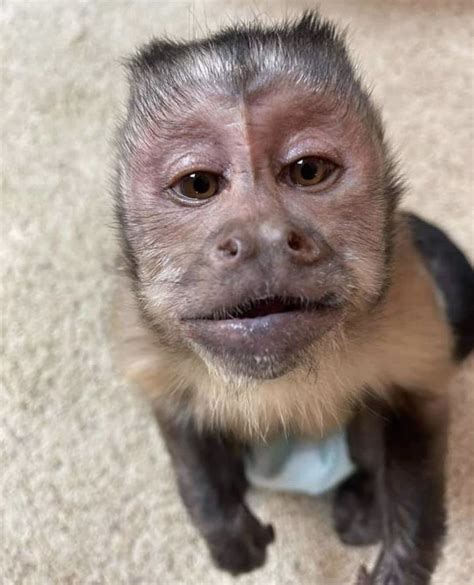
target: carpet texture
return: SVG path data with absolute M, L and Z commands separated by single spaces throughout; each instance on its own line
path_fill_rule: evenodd
M 205 547 L 187 519 L 176 492 L 168 460 L 147 404 L 113 372 L 107 337 L 107 318 L 113 284 L 113 264 L 116 247 L 110 196 L 113 133 L 127 93 L 120 59 L 155 34 L 195 36 L 237 17 L 284 16 L 314 3 L 286 0 L 269 2 L 105 1 L 9 0 L 1 6 L 1 143 L 2 149 L 1 250 L 2 384 L 0 406 L 0 583 L 8 585 L 179 585 L 229 585 L 235 581 L 211 567 Z M 353 47 L 380 104 L 411 189 L 404 205 L 443 225 L 468 254 L 474 257 L 472 2 L 418 0 L 385 2 L 364 0 L 357 2 L 321 1 L 322 12 L 349 26 Z M 274 522 L 278 534 L 264 569 L 239 579 L 239 585 L 351 585 L 359 561 L 374 559 L 376 549 L 352 550 L 340 545 L 330 526 L 330 500 L 271 495 L 260 492 L 251 494 L 251 502 L 262 519 Z M 449 530 L 443 557 L 435 577 L 434 585 L 469 585 L 474 575 L 474 361 L 471 357 L 452 386 L 453 422 L 450 440 L 448 496 Z

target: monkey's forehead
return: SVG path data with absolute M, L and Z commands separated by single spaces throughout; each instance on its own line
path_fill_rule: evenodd
M 167 104 L 151 102 L 142 110 L 139 122 L 128 126 L 122 136 L 129 149 L 141 163 L 149 159 L 152 166 L 162 166 L 164 160 L 174 160 L 175 156 L 188 159 L 191 155 L 210 156 L 213 161 L 248 150 L 262 159 L 268 156 L 285 159 L 294 151 L 318 152 L 342 164 L 346 157 L 356 152 L 369 154 L 373 159 L 383 143 L 383 138 L 353 110 L 352 105 L 329 92 L 319 93 L 308 87 L 288 83 L 288 79 L 279 79 L 269 85 L 244 96 L 230 95 L 218 88 L 204 90 L 193 86 L 181 88 L 181 96 L 188 92 L 187 100 L 170 100 Z

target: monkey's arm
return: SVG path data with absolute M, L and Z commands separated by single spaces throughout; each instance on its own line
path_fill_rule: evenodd
M 445 518 L 444 497 L 444 467 L 446 443 L 446 402 L 442 397 L 428 398 L 397 390 L 393 407 L 372 404 L 354 420 L 350 429 L 350 441 L 354 448 L 354 454 L 362 468 L 374 479 L 375 500 L 372 513 L 379 518 L 382 541 L 382 549 L 371 576 L 363 571 L 359 577 L 358 585 L 427 585 L 436 563 L 444 531 Z
M 409 247 L 399 246 L 394 285 L 387 299 L 387 314 L 395 316 L 387 330 L 412 349 L 399 353 L 393 344 L 392 351 L 385 351 L 396 367 L 387 369 L 387 378 L 392 381 L 378 403 L 369 402 L 348 426 L 349 452 L 359 469 L 358 473 L 339 488 L 335 503 L 336 528 L 345 542 L 352 544 L 367 544 L 382 540 L 382 551 L 371 576 L 362 572 L 357 585 L 426 585 L 435 566 L 445 522 L 444 495 L 444 471 L 448 417 L 447 388 L 455 361 L 469 350 L 471 314 L 468 299 L 473 293 L 473 272 L 468 262 L 446 236 L 425 222 L 412 217 L 409 221 L 409 239 L 402 238 L 408 245 L 413 237 L 419 254 L 413 254 Z M 421 262 L 429 271 L 419 270 Z M 396 383 L 397 367 L 401 374 Z M 410 333 L 410 322 L 415 329 Z M 430 368 L 421 367 L 425 362 Z
M 214 560 L 219 567 L 228 571 L 235 575 L 249 571 L 262 565 L 265 560 L 266 546 L 274 540 L 273 528 L 269 525 L 264 526 L 258 521 L 245 504 L 244 498 L 247 487 L 240 450 L 239 446 L 232 443 L 221 435 L 197 430 L 191 419 L 183 420 L 163 410 L 156 410 L 158 422 L 172 460 L 181 497 L 193 521 L 205 539 Z
M 245 503 L 244 498 L 247 487 L 239 445 L 230 441 L 217 432 L 199 432 L 192 418 L 183 414 L 186 409 L 184 392 L 174 392 L 174 401 L 162 400 L 177 383 L 173 367 L 175 360 L 174 354 L 157 345 L 154 335 L 144 323 L 127 280 L 121 280 L 118 287 L 112 322 L 115 361 L 125 376 L 151 398 L 162 435 L 171 457 L 181 497 L 194 523 L 207 542 L 211 555 L 218 566 L 234 574 L 247 572 L 264 564 L 266 547 L 274 538 L 272 526 L 263 526 L 251 513 Z M 180 355 L 182 368 L 183 359 Z

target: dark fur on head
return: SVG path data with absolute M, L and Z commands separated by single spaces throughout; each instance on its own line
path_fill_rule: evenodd
M 163 40 L 153 41 L 142 49 L 129 61 L 132 83 L 137 91 L 133 93 L 132 100 L 134 107 L 148 116 L 149 98 L 156 99 L 161 108 L 172 101 L 179 105 L 186 105 L 189 97 L 179 89 L 194 87 L 198 90 L 214 91 L 217 85 L 219 89 L 239 96 L 255 90 L 278 79 L 282 75 L 288 76 L 296 83 L 304 83 L 319 92 L 331 91 L 362 114 L 382 139 L 383 132 L 379 117 L 354 69 L 346 49 L 343 35 L 337 31 L 334 25 L 320 18 L 316 12 L 306 12 L 300 19 L 279 24 L 270 28 L 258 23 L 235 25 L 205 39 L 185 43 Z M 161 83 L 150 87 L 149 81 L 151 77 L 159 79 Z

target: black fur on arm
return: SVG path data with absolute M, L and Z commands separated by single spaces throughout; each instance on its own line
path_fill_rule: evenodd
M 198 430 L 192 420 L 184 420 L 176 414 L 163 409 L 156 409 L 156 416 L 175 471 L 179 491 L 185 506 L 195 525 L 206 541 L 210 553 L 218 567 L 236 575 L 250 571 L 262 565 L 265 561 L 267 546 L 275 539 L 272 525 L 264 525 L 254 516 L 245 503 L 245 495 L 248 485 L 245 477 L 242 456 L 242 446 L 218 433 Z
M 390 408 L 383 402 L 369 401 L 349 425 L 348 434 L 350 453 L 360 471 L 339 488 L 336 498 L 336 528 L 345 541 L 354 544 L 370 544 L 382 539 L 382 548 L 375 566 L 370 574 L 362 568 L 357 580 L 357 585 L 428 585 L 439 556 L 445 530 L 445 505 L 444 501 L 445 481 L 444 465 L 446 445 L 446 406 L 443 399 L 428 400 L 397 388 L 394 392 L 394 403 Z

